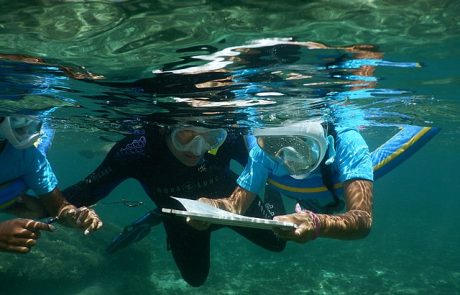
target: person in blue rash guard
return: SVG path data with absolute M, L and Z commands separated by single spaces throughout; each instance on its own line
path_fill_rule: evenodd
M 290 230 L 273 229 L 283 239 L 304 243 L 319 237 L 341 239 L 358 239 L 367 236 L 370 231 L 372 222 L 373 182 L 373 169 L 368 146 L 357 130 L 343 125 L 334 127 L 319 121 L 305 121 L 288 126 L 260 129 L 253 131 L 258 144 L 250 150 L 250 158 L 243 172 L 238 179 L 238 185 L 229 197 L 220 199 L 199 198 L 199 200 L 225 210 L 242 215 L 254 200 L 254 196 L 262 190 L 268 180 L 270 184 L 279 188 L 285 188 L 283 181 L 301 184 L 303 189 L 284 191 L 285 195 L 295 198 L 298 202 L 294 214 L 275 216 L 275 220 L 295 223 L 298 228 Z M 319 174 L 331 194 L 326 195 L 301 193 L 308 190 L 309 181 Z M 198 229 L 205 229 L 209 224 L 191 219 L 188 223 Z M 338 195 L 340 187 L 334 186 L 335 180 L 330 178 L 334 175 L 338 175 L 338 181 L 342 184 L 343 194 Z
M 0 190 L 6 189 L 17 181 L 21 180 L 25 182 L 24 191 L 18 192 L 14 197 L 2 194 L 2 212 L 15 214 L 22 217 L 0 222 L 0 251 L 19 253 L 28 253 L 37 242 L 41 231 L 53 231 L 54 227 L 50 224 L 33 220 L 34 218 L 54 217 L 61 223 L 67 226 L 80 228 L 87 234 L 100 228 L 102 224 L 97 215 L 93 210 L 85 207 L 77 208 L 66 201 L 57 186 L 58 182 L 49 163 L 44 155 L 33 145 L 40 137 L 41 122 L 33 117 L 23 116 L 0 117 Z M 39 197 L 33 198 L 25 194 L 28 188 L 32 189 Z
M 220 227 L 214 226 L 205 231 L 196 230 L 186 224 L 185 220 L 168 216 L 159 216 L 158 212 L 162 208 L 185 209 L 171 195 L 194 200 L 203 195 L 218 198 L 228 195 L 235 188 L 237 175 L 230 168 L 230 160 L 235 160 L 243 164 L 247 163 L 248 151 L 243 136 L 220 128 L 209 128 L 177 125 L 171 126 L 155 125 L 147 128 L 141 132 L 126 137 L 113 146 L 100 166 L 82 181 L 64 190 L 63 193 L 70 202 L 78 206 L 83 205 L 88 206 L 96 203 L 107 196 L 117 186 L 126 179 L 131 178 L 138 180 L 147 194 L 158 208 L 125 228 L 123 232 L 107 250 L 110 254 L 141 239 L 149 232 L 151 226 L 162 222 L 167 235 L 167 245 L 185 281 L 195 287 L 203 284 L 208 276 L 210 264 L 210 232 Z M 276 236 L 270 231 L 237 227 L 230 227 L 246 238 L 269 251 L 282 251 L 287 243 Z M 274 191 L 269 204 L 266 196 L 264 202 L 254 195 L 255 200 L 245 213 L 250 216 L 271 219 L 275 215 L 284 214 L 281 197 Z

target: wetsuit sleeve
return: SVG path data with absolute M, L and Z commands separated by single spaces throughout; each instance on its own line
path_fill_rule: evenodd
M 83 180 L 67 188 L 63 191 L 63 195 L 73 204 L 77 206 L 87 206 L 92 205 L 104 198 L 117 186 L 125 180 L 132 177 L 136 179 L 136 167 L 140 167 L 145 158 L 145 152 L 146 138 L 143 136 L 128 137 L 114 145 L 103 161 L 94 172 L 89 175 Z
M 25 165 L 27 169 L 27 173 L 23 177 L 24 180 L 29 187 L 38 195 L 43 195 L 48 193 L 54 190 L 58 186 L 58 181 L 55 175 L 51 166 L 46 157 L 39 151 L 35 148 L 31 148 L 26 151 L 26 163 L 30 163 L 27 165 Z
M 369 151 L 368 145 L 358 131 L 352 128 L 345 127 L 347 128 L 337 128 L 336 157 L 336 166 L 339 172 L 339 179 L 342 183 L 349 180 L 356 179 L 360 179 L 373 181 L 373 166 Z

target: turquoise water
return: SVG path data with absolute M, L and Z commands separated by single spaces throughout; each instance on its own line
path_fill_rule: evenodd
M 53 234 L 44 234 L 30 255 L 0 254 L 0 281 L 3 294 L 282 294 L 460 294 L 460 236 L 458 232 L 459 150 L 459 86 L 460 4 L 456 1 L 417 1 L 413 3 L 389 1 L 290 1 L 270 4 L 264 1 L 37 1 L 24 3 L 0 1 L 0 54 L 33 56 L 45 60 L 41 65 L 0 60 L 3 91 L 0 103 L 2 113 L 41 113 L 57 131 L 49 156 L 63 188 L 83 178 L 98 165 L 113 142 L 143 122 L 161 121 L 171 117 L 179 121 L 200 120 L 215 125 L 249 127 L 259 124 L 276 124 L 286 119 L 294 120 L 317 115 L 298 110 L 310 97 L 319 97 L 326 92 L 353 91 L 352 71 L 319 70 L 329 59 L 357 60 L 341 47 L 357 44 L 373 45 L 374 49 L 364 50 L 367 55 L 379 53 L 379 59 L 393 64 L 375 66 L 373 72 L 358 79 L 365 89 L 374 89 L 371 98 L 360 92 L 337 98 L 337 103 L 362 112 L 365 138 L 373 144 L 381 141 L 386 127 L 404 123 L 441 127 L 442 131 L 433 140 L 396 170 L 375 183 L 374 223 L 372 232 L 366 239 L 355 241 L 338 241 L 322 239 L 303 245 L 290 243 L 283 253 L 273 253 L 260 249 L 229 230 L 215 232 L 212 239 L 211 268 L 207 282 L 201 288 L 191 288 L 183 281 L 166 247 L 164 230 L 159 226 L 145 239 L 125 251 L 110 256 L 104 252 L 105 246 L 121 228 L 153 206 L 136 182 L 126 182 L 96 207 L 105 222 L 104 229 L 89 237 L 61 227 Z M 126 89 L 70 78 L 61 68 L 105 76 L 104 81 L 123 85 L 140 79 L 156 77 L 151 71 L 189 68 L 207 63 L 192 56 L 207 55 L 233 47 L 241 48 L 263 38 L 289 38 L 301 42 L 313 41 L 329 45 L 330 49 L 314 50 L 291 46 L 269 48 L 264 58 L 254 61 L 250 55 L 261 55 L 260 51 L 242 54 L 222 70 L 233 73 L 250 69 L 265 69 L 276 76 L 244 73 L 220 89 L 215 83 L 205 91 L 136 92 L 135 87 Z M 255 84 L 258 88 L 248 96 L 262 100 L 250 106 L 203 105 L 203 102 L 248 102 L 247 90 Z M 145 205 L 134 208 L 109 203 L 124 198 L 143 201 Z M 261 93 L 279 91 L 283 96 L 256 96 Z M 220 82 L 220 76 L 213 72 L 206 81 Z M 401 67 L 399 63 L 420 63 L 421 67 Z M 287 80 L 294 75 L 310 76 L 299 80 Z M 191 98 L 198 99 L 201 107 L 191 103 Z M 280 77 L 289 84 L 276 84 Z M 180 74 L 174 78 L 186 84 Z M 365 78 L 376 78 L 375 84 Z

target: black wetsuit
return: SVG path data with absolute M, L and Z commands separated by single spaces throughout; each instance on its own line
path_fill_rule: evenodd
M 176 159 L 167 146 L 165 136 L 159 128 L 153 128 L 140 135 L 128 136 L 114 146 L 99 167 L 82 181 L 64 190 L 64 194 L 69 201 L 78 206 L 88 206 L 94 204 L 108 195 L 115 187 L 128 178 L 133 178 L 139 181 L 146 192 L 159 208 L 174 208 L 183 209 L 179 203 L 169 196 L 175 196 L 191 199 L 196 199 L 203 196 L 210 198 L 219 198 L 227 196 L 235 189 L 237 175 L 230 171 L 229 166 L 232 158 L 245 165 L 247 160 L 248 153 L 242 136 L 229 136 L 215 155 L 207 153 L 204 157 L 204 161 L 195 167 L 187 167 Z M 168 245 L 184 279 L 192 286 L 198 286 L 204 283 L 208 275 L 210 262 L 210 232 L 219 227 L 213 226 L 207 231 L 198 231 L 186 224 L 183 219 L 171 217 L 164 217 L 163 222 L 167 235 Z M 285 241 L 278 239 L 271 231 L 232 227 L 236 231 L 258 245 L 272 251 L 282 251 L 285 246 Z M 285 213 L 280 199 L 274 198 L 272 204 L 264 203 L 259 199 L 255 200 L 247 211 L 245 215 L 271 219 L 273 215 L 280 215 Z

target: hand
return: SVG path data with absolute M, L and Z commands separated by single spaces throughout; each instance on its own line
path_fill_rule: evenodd
M 319 232 L 320 225 L 318 216 L 315 213 L 306 211 L 308 212 L 302 212 L 286 215 L 276 216 L 272 219 L 280 221 L 293 223 L 297 225 L 297 229 L 288 230 L 284 230 L 276 228 L 273 229 L 276 235 L 286 240 L 289 240 L 300 243 L 305 243 L 309 241 L 314 240 L 317 236 Z
M 24 254 L 30 252 L 31 248 L 36 245 L 37 241 L 40 236 L 40 230 L 51 231 L 55 230 L 54 226 L 44 223 L 28 219 L 15 219 L 6 221 L 0 223 L 0 251 L 12 252 L 16 253 L 20 253 Z
M 210 227 L 210 223 L 208 222 L 197 220 L 194 219 L 190 217 L 187 217 L 186 219 L 186 223 L 192 227 L 197 230 L 203 231 L 208 229 Z M 204 198 L 199 198 L 198 201 L 202 202 L 214 207 L 218 207 L 215 204 L 214 200 L 206 198 L 202 197 Z
M 85 207 L 76 208 L 75 206 L 69 204 L 64 206 L 59 212 L 58 219 L 65 224 L 73 227 L 77 227 L 83 230 L 85 235 L 87 235 L 92 232 L 101 228 L 103 224 L 94 210 L 89 208 Z

